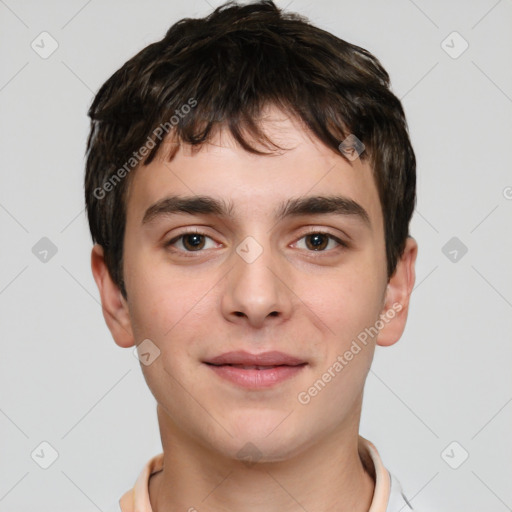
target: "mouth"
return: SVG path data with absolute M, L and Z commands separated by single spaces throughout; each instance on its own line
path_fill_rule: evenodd
M 217 376 L 232 383 L 245 388 L 254 389 L 271 387 L 291 378 L 299 373 L 308 363 L 302 359 L 280 352 L 274 351 L 257 354 L 253 354 L 243 351 L 235 351 L 222 354 L 203 362 L 214 371 Z
M 282 367 L 285 366 L 303 366 L 301 365 L 255 365 L 233 364 L 215 364 L 207 363 L 205 364 L 209 364 L 212 366 L 218 366 L 216 367 L 224 366 L 229 366 L 235 368 L 246 370 L 254 370 L 252 369 L 261 370 L 265 370 Z M 307 363 L 302 363 L 305 364 Z
M 296 357 L 279 351 L 270 351 L 254 354 L 244 351 L 230 351 L 204 361 L 205 363 L 218 366 L 223 365 L 252 367 L 260 367 L 262 368 L 276 366 L 296 366 L 307 363 L 305 360 Z

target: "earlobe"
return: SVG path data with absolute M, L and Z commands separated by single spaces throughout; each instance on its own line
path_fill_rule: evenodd
M 113 281 L 104 259 L 104 254 L 103 247 L 98 244 L 94 244 L 91 254 L 91 269 L 100 294 L 104 319 L 116 343 L 121 347 L 126 348 L 135 345 L 127 303 L 124 299 L 118 287 Z
M 416 241 L 412 237 L 408 237 L 404 251 L 395 271 L 387 286 L 384 306 L 381 312 L 382 323 L 384 324 L 377 337 L 377 345 L 384 346 L 390 346 L 397 342 L 403 334 L 405 328 L 409 307 L 410 298 L 415 282 L 415 265 L 418 248 Z

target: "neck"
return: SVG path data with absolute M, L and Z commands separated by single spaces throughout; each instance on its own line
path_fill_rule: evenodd
M 223 456 L 202 446 L 172 425 L 167 415 L 158 413 L 164 451 L 164 469 L 150 478 L 149 493 L 153 512 L 195 511 L 206 512 L 297 512 L 311 511 L 332 512 L 368 512 L 371 504 L 375 485 L 372 465 L 359 442 L 358 423 L 348 432 L 334 432 L 294 457 L 281 461 L 249 464 Z

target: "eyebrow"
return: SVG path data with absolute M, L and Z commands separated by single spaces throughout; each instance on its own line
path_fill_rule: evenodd
M 279 205 L 275 212 L 277 222 L 289 217 L 296 217 L 305 215 L 332 214 L 355 217 L 371 229 L 371 221 L 367 212 L 358 202 L 343 196 L 309 196 L 305 197 L 292 198 Z M 156 202 L 145 211 L 142 221 L 143 225 L 149 223 L 159 217 L 175 214 L 193 214 L 216 215 L 223 218 L 234 218 L 234 203 L 208 196 L 170 196 Z

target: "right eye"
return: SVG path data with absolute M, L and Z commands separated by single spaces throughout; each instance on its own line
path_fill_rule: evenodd
M 176 243 L 178 247 L 178 252 L 201 252 L 202 249 L 215 248 L 215 242 L 208 236 L 196 230 L 192 231 L 189 230 L 181 233 L 165 244 L 166 247 L 172 247 L 176 251 Z M 213 246 L 209 247 L 205 247 L 206 243 L 206 239 L 213 241 Z

